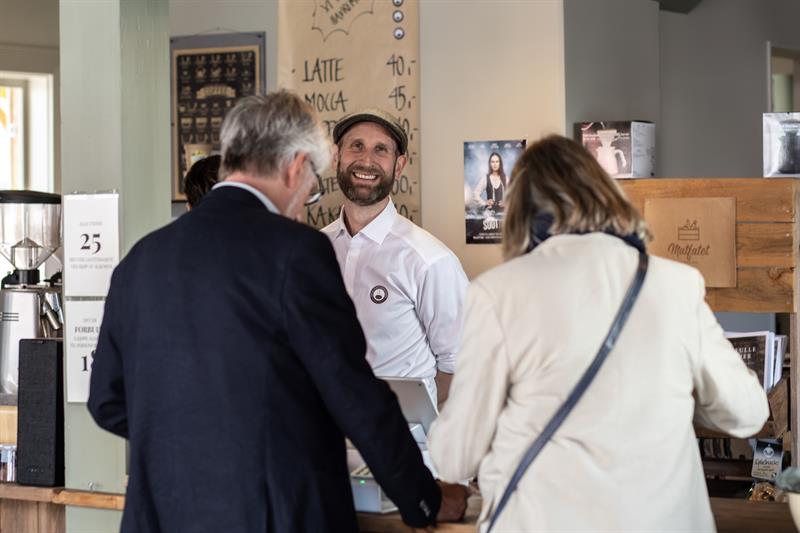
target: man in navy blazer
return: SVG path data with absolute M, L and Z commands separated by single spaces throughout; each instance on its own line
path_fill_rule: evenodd
M 423 462 L 393 394 L 385 383 L 375 378 L 365 358 L 365 340 L 328 239 L 320 232 L 294 221 L 305 203 L 319 197 L 321 183 L 316 172 L 328 167 L 330 145 L 311 108 L 295 95 L 284 91 L 244 99 L 227 115 L 221 131 L 222 155 L 221 181 L 194 210 L 138 241 L 113 273 L 92 371 L 88 408 L 99 426 L 130 440 L 130 469 L 122 532 L 345 532 L 357 530 L 345 454 L 345 435 L 353 441 L 408 525 L 419 528 L 464 514 L 464 493 L 449 486 L 440 490 Z

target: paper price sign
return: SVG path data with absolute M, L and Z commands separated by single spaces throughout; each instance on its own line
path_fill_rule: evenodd
M 101 300 L 85 301 L 66 300 L 65 305 L 66 320 L 65 331 L 67 398 L 67 402 L 79 402 L 84 403 L 88 401 L 92 361 L 97 344 L 100 328 L 102 321 L 105 302 Z
M 77 194 L 64 196 L 64 222 L 63 231 L 64 253 L 64 289 L 66 297 L 105 297 L 109 287 L 111 275 L 119 260 L 119 244 L 118 193 L 109 194 Z

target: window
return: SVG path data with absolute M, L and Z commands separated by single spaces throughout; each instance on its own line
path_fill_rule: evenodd
M 0 71 L 0 189 L 25 189 L 49 192 L 54 190 L 53 79 L 52 75 L 47 75 Z

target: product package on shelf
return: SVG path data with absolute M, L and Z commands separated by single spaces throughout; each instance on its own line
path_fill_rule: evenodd
M 769 391 L 779 380 L 782 367 L 783 353 L 776 353 L 776 347 L 785 349 L 785 343 L 776 340 L 775 334 L 770 331 L 761 331 L 757 332 L 726 332 L 725 335 L 742 358 L 746 365 L 756 373 L 765 391 Z
M 575 124 L 576 140 L 582 143 L 595 157 L 603 168 L 614 178 L 633 178 L 650 177 L 654 176 L 655 160 L 655 123 L 643 121 L 612 121 L 610 122 L 584 122 Z
M 764 113 L 763 118 L 763 171 L 765 177 L 800 177 L 800 113 Z
M 751 461 L 754 456 L 753 448 L 755 444 L 755 439 L 739 439 L 723 437 L 698 437 L 698 445 L 702 459 L 711 459 L 744 460 Z

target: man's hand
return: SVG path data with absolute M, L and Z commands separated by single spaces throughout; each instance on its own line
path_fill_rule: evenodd
M 437 370 L 435 377 L 435 381 L 437 388 L 437 406 L 440 411 L 449 394 L 449 390 L 454 375 Z
M 462 520 L 466 510 L 469 493 L 467 488 L 458 484 L 451 484 L 440 481 L 437 481 L 442 493 L 441 505 L 437 517 L 437 521 L 448 522 L 456 522 Z

